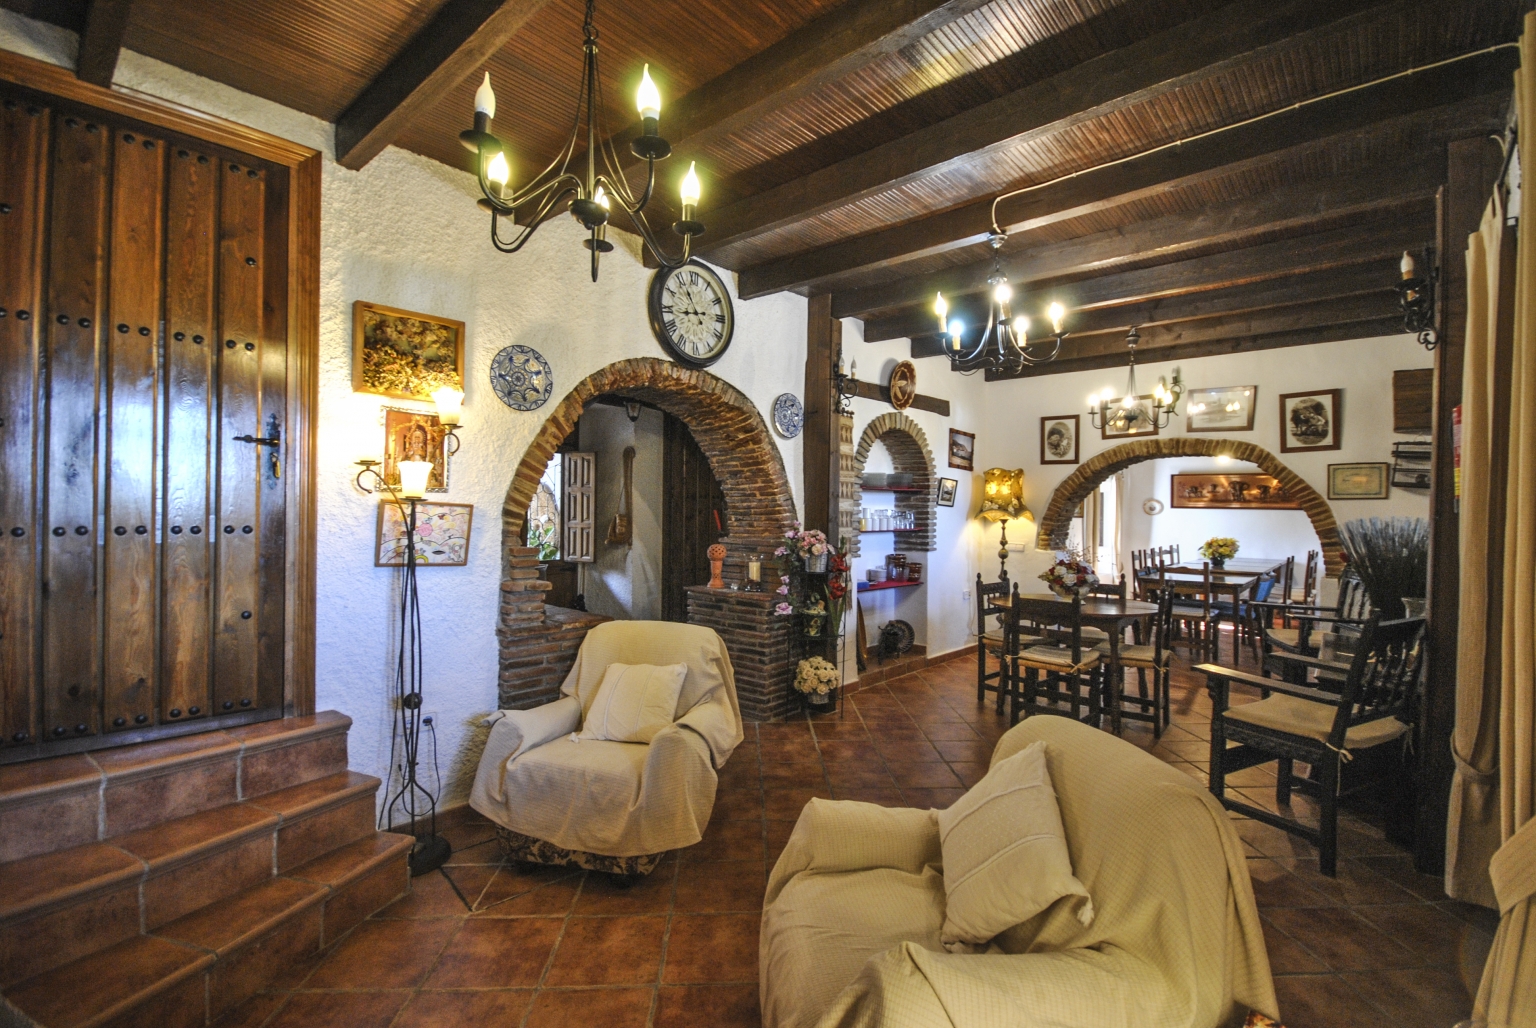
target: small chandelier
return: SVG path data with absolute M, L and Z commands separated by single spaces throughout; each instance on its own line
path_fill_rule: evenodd
M 1437 278 L 1433 248 L 1426 248 L 1423 257 L 1428 270 L 1424 276 L 1418 275 L 1416 262 L 1409 252 L 1404 251 L 1400 263 L 1401 280 L 1395 285 L 1404 319 L 1405 332 L 1417 334 L 1418 342 L 1431 352 L 1439 344 L 1435 323 L 1435 289 Z
M 988 279 L 990 290 L 987 326 L 974 348 L 967 352 L 963 346 L 964 323 L 958 319 L 947 321 L 949 307 L 942 293 L 937 293 L 934 308 L 942 333 L 948 337 L 946 352 L 953 370 L 965 374 L 986 370 L 1015 375 L 1026 366 L 1046 363 L 1056 358 L 1067 334 L 1062 327 L 1065 310 L 1060 303 L 1051 302 L 1046 314 L 1052 326 L 1054 344 L 1048 352 L 1034 352 L 1028 339 L 1029 318 L 1025 315 L 1015 315 L 1012 310 L 1013 289 L 1001 267 L 1000 249 L 1006 238 L 1006 233 L 994 232 L 989 237 L 993 255 L 992 269 Z
M 1119 435 L 1126 435 L 1157 431 L 1169 424 L 1184 390 L 1179 371 L 1175 369 L 1172 386 L 1161 377 L 1150 398 L 1150 404 L 1143 403 L 1138 392 L 1135 369 L 1135 349 L 1141 338 L 1133 325 L 1128 334 L 1129 360 L 1127 387 L 1122 399 L 1115 401 L 1107 388 L 1100 394 L 1089 394 L 1088 403 L 1092 426 L 1097 429 L 1107 429 Z
M 597 282 L 600 253 L 610 252 L 614 247 L 605 237 L 613 202 L 618 203 L 660 266 L 675 269 L 690 260 L 691 239 L 705 230 L 694 214 L 700 197 L 700 183 L 692 162 L 680 185 L 682 216 L 671 228 L 683 238 L 681 258 L 667 256 L 643 214 L 655 186 L 655 162 L 670 156 L 671 146 L 658 132 L 661 97 L 645 66 L 637 93 L 637 105 L 642 121 L 642 132 L 630 145 L 635 156 L 646 160 L 646 185 L 638 197 L 630 190 L 602 119 L 602 95 L 598 64 L 598 34 L 593 21 L 595 0 L 587 0 L 583 28 L 584 69 L 572 133 L 555 160 L 520 190 L 509 188 L 513 173 L 503 142 L 489 132 L 497 104 L 488 72 L 475 97 L 474 127 L 460 134 L 460 142 L 477 156 L 477 176 L 483 196 L 477 203 L 491 214 L 491 236 L 494 247 L 502 253 L 517 253 L 560 205 L 567 203 L 569 212 L 591 235 L 582 244 L 591 251 L 591 278 Z M 526 213 L 525 226 L 508 241 L 500 237 L 499 218 L 512 219 L 521 208 Z M 585 123 L 585 168 L 578 173 L 570 170 Z

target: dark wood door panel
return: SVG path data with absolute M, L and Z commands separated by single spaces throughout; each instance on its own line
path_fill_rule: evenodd
M 10 99 L 0 104 L 0 202 L 5 208 L 0 217 L 0 578 L 0 746 L 33 743 L 39 730 L 39 705 L 36 687 L 38 563 L 39 538 L 36 451 L 40 311 L 50 112 L 41 106 Z
M 725 497 L 705 455 L 684 422 L 667 413 L 664 423 L 663 477 L 664 505 L 671 515 L 663 523 L 662 615 L 665 620 L 687 622 L 687 587 L 706 584 L 710 576 L 707 548 L 722 536 L 727 514 Z

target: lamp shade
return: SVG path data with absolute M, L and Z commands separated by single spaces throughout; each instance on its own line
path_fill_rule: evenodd
M 405 460 L 398 462 L 401 487 L 401 495 L 407 498 L 418 499 L 424 497 L 433 465 L 430 461 L 417 461 Z
M 1023 487 L 1024 473 L 1022 469 L 991 468 L 985 471 L 981 505 L 977 516 L 993 521 L 1001 521 L 1019 518 L 1034 519 L 1023 503 Z
M 452 386 L 443 386 L 433 391 L 432 395 L 440 422 L 446 426 L 455 427 L 460 424 L 462 415 L 462 404 L 464 396 L 462 390 Z

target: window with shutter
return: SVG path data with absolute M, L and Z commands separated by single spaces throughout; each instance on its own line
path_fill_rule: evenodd
M 562 517 L 564 538 L 563 557 L 566 561 L 589 562 L 594 561 L 595 549 L 594 537 L 595 505 L 594 489 L 595 477 L 595 453 L 565 453 L 563 457 L 562 479 L 563 483 Z

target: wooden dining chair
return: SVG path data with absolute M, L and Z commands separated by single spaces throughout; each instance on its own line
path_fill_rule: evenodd
M 1190 583 L 1182 586 L 1167 580 L 1165 571 L 1160 578 L 1160 589 L 1184 593 L 1197 599 L 1192 603 L 1176 594 L 1173 601 L 1173 619 L 1188 635 L 1192 649 L 1192 656 L 1198 652 L 1201 659 L 1210 660 L 1215 659 L 1219 640 L 1219 626 L 1224 613 L 1217 603 L 1212 588 L 1210 563 L 1203 563 L 1204 587 Z
M 1277 597 L 1291 603 L 1293 591 L 1295 567 L 1295 557 L 1292 555 L 1287 557 L 1279 576 L 1280 587 Z
M 1168 726 L 1171 714 L 1170 698 L 1174 592 L 1165 588 L 1157 596 L 1158 610 L 1148 631 L 1152 642 L 1143 644 L 1121 645 L 1119 649 L 1119 666 L 1106 666 L 1106 705 L 1120 705 L 1120 718 L 1152 723 L 1155 738 L 1160 738 L 1162 730 Z M 1137 696 L 1125 696 L 1122 670 L 1136 669 L 1138 681 Z M 1106 641 L 1096 647 L 1103 661 L 1108 662 L 1112 657 L 1110 644 Z M 1150 671 L 1152 680 L 1151 697 L 1147 692 L 1147 675 Z
M 1096 725 L 1102 713 L 1099 695 L 1102 671 L 1101 656 L 1097 650 L 1084 646 L 1082 637 L 1081 600 L 1075 597 L 1071 602 L 1020 596 L 1015 583 L 1007 615 L 1008 631 L 1024 636 L 1023 626 L 1028 623 L 1056 627 L 1066 641 L 1021 647 L 1011 660 L 1009 724 L 1017 724 L 1020 719 L 1035 714 L 1057 714 L 1082 720 L 1086 709 L 1089 719 Z
M 1361 644 L 1338 691 L 1260 677 L 1213 664 L 1200 664 L 1195 670 L 1205 673 L 1212 706 L 1208 788 L 1228 809 L 1309 840 L 1319 849 L 1319 871 L 1334 878 L 1337 864 L 1337 806 L 1340 797 L 1376 784 L 1384 777 L 1361 769 L 1374 761 L 1356 759 L 1358 754 L 1397 740 L 1410 730 L 1424 658 L 1423 618 L 1382 621 L 1372 617 L 1362 629 Z M 1316 794 L 1321 809 L 1317 827 L 1226 796 L 1226 776 L 1271 761 L 1277 762 L 1276 803 L 1288 808 L 1292 789 Z M 1230 707 L 1230 691 L 1233 684 L 1251 687 L 1271 695 L 1252 703 Z M 1320 670 L 1337 671 L 1337 666 L 1296 654 L 1286 654 L 1284 660 Z M 1313 778 L 1301 778 L 1293 774 L 1296 760 L 1311 766 Z M 1390 763 L 1382 760 L 1380 770 L 1389 774 Z
M 1003 570 L 1000 581 L 993 583 L 984 582 L 979 572 L 976 577 L 975 593 L 977 636 L 977 702 L 983 703 L 988 690 L 997 692 L 1001 704 L 1003 692 L 1000 681 L 1004 676 L 1006 617 L 991 605 L 991 599 L 1009 596 L 1010 585 L 1007 575 Z M 997 659 L 999 670 L 988 672 L 987 666 L 989 653 Z M 996 618 L 996 628 L 988 628 L 988 618 Z
M 1339 583 L 1339 594 L 1333 606 L 1328 609 L 1314 604 L 1274 603 L 1253 603 L 1256 627 L 1262 626 L 1261 647 L 1261 670 L 1266 676 L 1273 671 L 1295 671 L 1290 665 L 1276 664 L 1271 658 L 1278 654 L 1292 654 L 1312 657 L 1317 655 L 1320 646 L 1321 634 L 1338 625 L 1359 627 L 1371 616 L 1369 598 L 1359 577 L 1346 570 Z
M 1316 604 L 1318 600 L 1318 592 L 1320 553 L 1315 550 L 1309 550 L 1303 580 L 1303 590 L 1300 602 L 1308 604 Z M 1289 603 L 1293 598 L 1287 594 L 1286 598 Z

